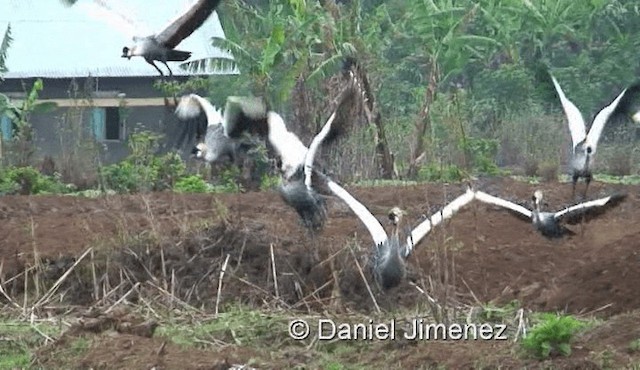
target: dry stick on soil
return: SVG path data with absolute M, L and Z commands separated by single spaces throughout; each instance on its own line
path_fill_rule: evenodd
M 173 298 L 175 297 L 175 293 L 176 281 L 175 269 L 172 269 L 171 280 L 171 296 L 172 298 L 170 302 L 170 308 L 173 309 Z
M 270 243 L 270 253 L 271 261 L 272 271 L 274 282 L 275 294 L 277 299 L 279 299 L 280 298 L 279 293 L 277 277 L 276 265 L 275 264 L 274 252 L 273 243 Z
M 517 311 L 516 316 L 517 320 L 518 318 L 518 323 L 517 330 L 514 336 L 514 342 L 516 342 L 519 336 L 520 335 L 518 335 L 521 331 L 523 339 L 526 335 L 526 324 L 524 318 L 524 310 L 525 309 L 521 308 Z
M 140 282 L 136 282 L 132 288 L 121 297 L 114 303 L 108 308 L 104 311 L 105 314 L 109 313 L 112 310 L 129 296 L 133 291 L 138 289 Z
M 32 309 L 34 309 L 40 306 L 49 300 L 61 285 L 71 273 L 75 268 L 93 249 L 92 246 L 82 254 L 75 262 L 56 282 L 43 297 L 38 300 L 33 306 Z
M 3 284 L 0 284 L 0 294 L 1 294 L 13 305 L 17 308 L 20 309 L 22 308 L 19 304 L 10 298 L 6 292 L 3 286 Z M 0 272 L 1 274 L 1 270 L 0 268 Z
M 95 251 L 91 250 L 91 266 L 92 278 L 94 294 L 94 301 L 98 301 L 99 299 L 99 287 L 97 281 L 97 277 L 95 263 L 95 259 L 94 252 Z
M 166 262 L 165 264 L 164 248 L 162 244 L 160 247 L 160 250 L 161 264 L 163 279 L 163 284 L 165 289 L 168 290 L 167 283 Z
M 355 254 L 352 249 L 348 249 L 353 257 L 360 275 L 364 282 L 368 292 L 373 302 L 377 312 L 381 314 L 381 310 L 373 294 L 369 284 L 361 267 Z
M 221 269 L 218 282 L 218 288 L 216 297 L 215 310 L 215 316 L 218 316 L 219 312 L 219 305 L 221 294 L 223 278 L 226 271 L 227 265 L 230 258 L 230 254 L 227 254 L 227 255 Z
M 34 264 L 36 268 L 36 272 L 34 275 L 34 280 L 36 292 L 36 297 L 40 295 L 40 289 L 38 269 L 40 265 L 39 261 L 40 261 L 38 252 L 37 247 L 35 231 L 35 222 L 32 214 L 30 214 L 30 230 L 32 245 Z M 31 198 L 29 198 L 29 202 L 31 203 Z M 31 211 L 31 205 L 30 207 L 30 213 Z
M 189 304 L 174 296 L 173 299 L 185 309 L 200 313 L 204 313 L 203 311 Z M 161 287 L 150 281 L 145 282 L 150 286 L 154 288 L 166 296 L 171 296 L 171 293 L 167 291 Z
M 121 287 L 124 283 L 124 281 L 121 281 L 115 288 L 111 288 L 113 289 L 107 291 L 105 286 L 103 297 L 98 300 L 97 300 L 93 306 L 94 307 L 104 302 L 106 302 L 107 298 L 108 298 L 115 292 L 121 288 Z
M 271 295 L 269 292 L 245 279 L 238 276 L 232 273 L 230 273 L 231 276 L 243 283 L 261 292 L 266 295 Z M 288 303 L 283 300 L 279 298 L 277 300 L 282 304 L 286 307 L 284 308 L 290 309 L 292 308 Z
M 461 279 L 463 283 L 469 291 L 476 303 L 480 306 L 482 306 L 482 304 L 475 294 L 474 293 L 467 283 L 464 278 L 461 278 Z

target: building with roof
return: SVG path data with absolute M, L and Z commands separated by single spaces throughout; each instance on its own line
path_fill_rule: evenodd
M 187 7 L 191 1 L 185 0 L 172 1 L 170 6 L 149 6 L 156 3 L 149 0 L 110 0 L 108 6 L 125 15 L 129 25 L 96 11 L 95 0 L 81 0 L 71 7 L 64 6 L 60 0 L 43 1 L 37 0 L 2 0 L 0 4 L 0 34 L 10 25 L 12 42 L 7 54 L 5 79 L 0 84 L 0 91 L 18 104 L 24 98 L 36 79 L 41 78 L 44 84 L 39 100 L 57 103 L 56 111 L 32 115 L 30 121 L 34 129 L 36 140 L 36 157 L 50 156 L 55 159 L 60 153 L 64 142 L 59 136 L 72 127 L 82 127 L 105 149 L 101 159 L 108 164 L 117 161 L 128 155 L 126 139 L 135 127 L 171 135 L 178 123 L 173 111 L 162 91 L 153 86 L 161 78 L 153 67 L 139 57 L 128 59 L 121 57 L 123 47 L 131 44 L 132 28 L 138 30 L 138 36 L 145 36 L 161 29 Z M 178 45 L 177 49 L 193 52 L 189 61 L 214 57 L 229 57 L 227 53 L 211 46 L 210 37 L 225 37 L 216 11 L 200 28 Z M 204 76 L 235 73 L 234 71 L 189 72 L 176 63 L 168 62 L 174 75 L 171 79 L 182 82 L 194 75 Z M 12 122 L 5 116 L 0 119 L 0 132 L 5 141 L 12 136 Z M 81 121 L 79 126 L 69 126 L 71 120 Z M 158 64 L 164 71 L 164 65 Z

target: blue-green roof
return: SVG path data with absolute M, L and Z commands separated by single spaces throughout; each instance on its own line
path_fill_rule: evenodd
M 123 47 L 131 44 L 131 38 L 124 33 L 123 28 L 88 10 L 96 8 L 94 1 L 105 1 L 112 8 L 132 19 L 140 28 L 156 32 L 160 30 L 185 9 L 191 1 L 185 0 L 80 0 L 72 7 L 65 7 L 60 0 L 0 0 L 0 31 L 2 35 L 10 23 L 13 41 L 8 51 L 6 65 L 8 71 L 3 78 L 27 78 L 31 77 L 60 78 L 93 76 L 100 77 L 157 76 L 158 72 L 140 57 L 135 57 L 130 60 L 121 57 Z M 217 13 L 214 13 L 204 24 L 176 48 L 192 52 L 191 60 L 228 55 L 211 45 L 210 39 L 214 36 L 225 37 Z M 174 75 L 188 75 L 192 74 L 179 67 L 178 63 L 169 63 Z M 164 65 L 156 63 L 166 73 Z M 143 30 L 139 36 L 146 36 Z

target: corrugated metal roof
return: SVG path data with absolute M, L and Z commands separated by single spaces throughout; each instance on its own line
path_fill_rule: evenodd
M 33 77 L 58 78 L 96 76 L 94 77 L 159 76 L 158 72 L 140 57 L 135 57 L 130 60 L 121 57 L 123 47 L 133 43 L 120 26 L 104 17 L 89 14 L 87 7 L 92 0 L 81 0 L 72 7 L 66 7 L 58 0 L 1 0 L 0 5 L 0 29 L 4 34 L 7 24 L 11 24 L 13 41 L 8 51 L 6 65 L 8 71 L 3 78 L 24 78 Z M 140 36 L 149 35 L 144 30 L 159 31 L 181 12 L 192 1 L 188 0 L 161 1 L 153 0 L 107 0 L 109 6 L 136 22 L 139 26 L 143 25 Z M 192 52 L 191 60 L 229 55 L 211 46 L 210 37 L 225 37 L 217 13 L 214 13 L 204 24 L 176 48 Z M 194 75 L 179 67 L 178 63 L 169 63 L 174 75 Z M 155 63 L 166 73 L 166 67 L 160 63 Z M 203 74 L 219 74 L 211 72 Z

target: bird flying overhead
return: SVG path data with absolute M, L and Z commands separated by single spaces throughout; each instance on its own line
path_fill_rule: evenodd
M 170 76 L 174 75 L 167 63 L 171 61 L 180 62 L 185 61 L 191 56 L 191 52 L 175 49 L 184 39 L 188 37 L 206 21 L 222 0 L 197 0 L 192 4 L 181 14 L 169 23 L 162 29 L 154 33 L 149 32 L 143 25 L 137 24 L 122 12 L 112 8 L 105 0 L 94 0 L 93 3 L 88 3 L 83 5 L 90 15 L 112 24 L 118 29 L 131 37 L 135 44 L 123 48 L 121 57 L 130 59 L 135 56 L 139 56 L 143 58 L 159 72 L 161 76 L 165 76 L 163 72 L 153 61 L 159 61 L 167 67 Z M 166 4 L 156 4 L 156 6 L 166 6 Z

